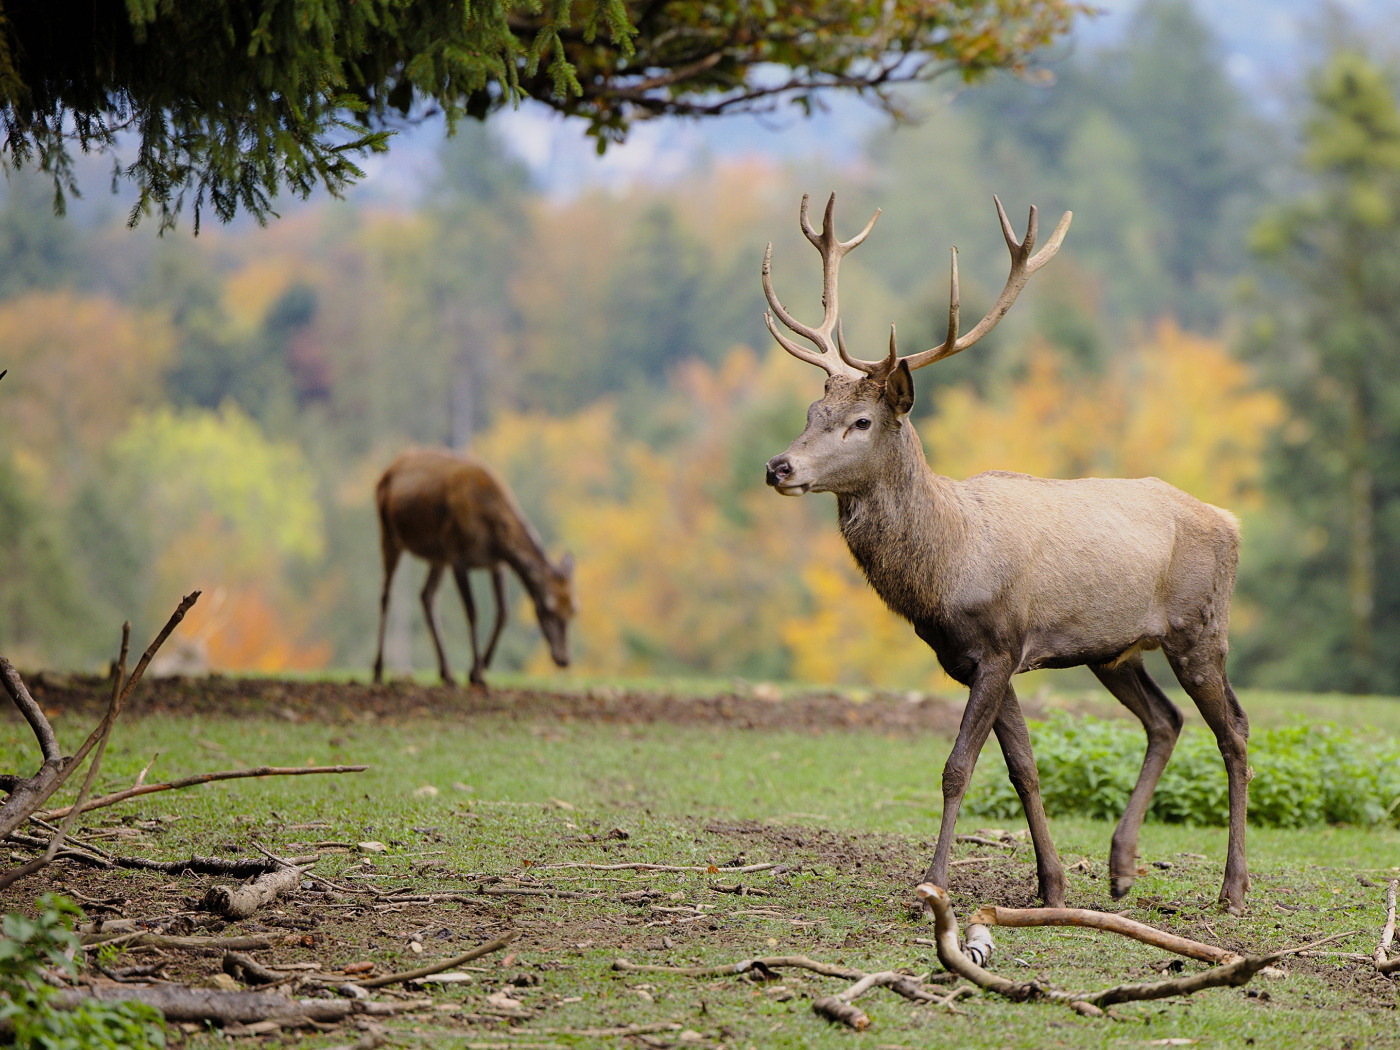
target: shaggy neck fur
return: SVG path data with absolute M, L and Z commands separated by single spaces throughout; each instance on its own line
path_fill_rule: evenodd
M 891 459 L 889 468 L 875 473 L 863 491 L 837 494 L 840 529 L 850 550 L 871 585 L 892 610 L 918 626 L 936 617 L 950 572 L 969 531 L 953 481 L 932 471 L 925 460 L 923 449 L 911 423 L 905 418 L 900 424 L 896 454 Z

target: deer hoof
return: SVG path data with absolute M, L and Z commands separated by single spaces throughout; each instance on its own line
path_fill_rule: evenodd
M 1110 882 L 1110 889 L 1111 895 L 1115 900 L 1124 897 L 1131 889 L 1135 881 L 1135 877 L 1131 876 L 1112 876 Z

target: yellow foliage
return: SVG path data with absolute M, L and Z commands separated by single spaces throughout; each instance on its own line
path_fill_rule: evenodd
M 134 409 L 158 402 L 161 389 L 160 375 L 173 350 L 173 337 L 167 325 L 155 315 L 132 310 L 104 297 L 60 291 L 28 293 L 0 303 L 0 347 L 4 348 L 3 366 L 10 371 L 3 384 L 6 442 L 34 470 L 43 470 L 43 476 L 29 479 L 60 491 L 72 481 L 72 468 L 102 448 L 124 426 Z
M 1242 511 L 1258 507 L 1262 450 L 1270 434 L 1284 423 L 1284 405 L 1274 392 L 1256 388 L 1247 367 L 1232 356 L 1221 342 L 1182 331 L 1171 322 L 1162 322 L 1146 342 L 1119 358 L 1102 379 L 1067 374 L 1054 354 L 1044 345 L 1031 350 L 1027 377 L 994 403 L 959 385 L 940 392 L 932 417 L 919 425 L 934 469 L 956 478 L 995 468 L 1051 477 L 1101 476 L 1134 477 L 1156 475 L 1208 502 Z

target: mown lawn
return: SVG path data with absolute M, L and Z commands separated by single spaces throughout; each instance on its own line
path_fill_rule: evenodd
M 392 969 L 451 954 L 507 928 L 521 931 L 508 968 L 489 958 L 473 983 L 433 993 L 445 1008 L 392 1026 L 404 1046 L 614 1045 L 619 1040 L 560 1033 L 602 1026 L 675 1021 L 687 1032 L 650 1034 L 653 1045 L 756 1047 L 1400 1046 L 1396 983 L 1344 954 L 1289 960 L 1283 978 L 1259 978 L 1247 989 L 1206 991 L 1192 998 L 1116 1008 L 1118 1021 L 1086 1020 L 1061 1007 L 976 997 L 947 1014 L 877 991 L 860 1002 L 875 1023 L 860 1036 L 814 1016 L 809 999 L 842 989 L 841 981 L 785 970 L 780 984 L 614 973 L 613 959 L 680 965 L 720 963 L 757 955 L 802 954 L 863 969 L 938 969 L 929 925 L 909 916 L 910 890 L 931 853 L 946 740 L 869 731 L 771 732 L 720 726 L 635 725 L 492 715 L 452 721 L 417 716 L 390 724 L 189 716 L 136 719 L 121 726 L 103 767 L 105 787 L 122 786 L 158 753 L 149 780 L 241 765 L 368 762 L 364 775 L 235 782 L 148 797 L 93 815 L 88 823 L 112 849 L 157 857 L 250 852 L 254 841 L 280 853 L 315 851 L 312 842 L 383 842 L 384 854 L 324 846 L 317 873 L 346 884 L 473 892 L 482 886 L 544 886 L 598 894 L 576 899 L 498 896 L 412 908 L 329 906 L 318 893 L 303 893 L 278 911 L 315 927 L 318 943 L 285 956 L 330 967 L 365 958 Z M 1123 903 L 1109 900 L 1104 869 L 1111 828 L 1106 822 L 1061 817 L 1051 827 L 1070 872 L 1070 905 L 1116 910 L 1198 939 L 1258 952 L 1356 931 L 1325 951 L 1370 954 L 1382 927 L 1384 883 L 1400 874 L 1400 832 L 1393 828 L 1250 829 L 1252 892 L 1245 917 L 1222 916 L 1214 906 L 1225 846 L 1225 829 L 1147 824 L 1140 847 L 1146 873 Z M 1082 989 L 1155 978 L 1168 957 L 1144 946 L 1083 930 L 996 930 L 998 973 Z M 960 844 L 952 894 L 961 915 L 983 903 L 1027 905 L 1035 888 L 1030 849 L 998 850 Z M 129 897 L 128 916 L 154 915 L 199 896 L 208 880 L 127 873 L 96 876 L 64 865 L 43 881 Z M 1256 726 L 1302 717 L 1400 731 L 1400 702 L 1244 694 Z M 705 872 L 655 873 L 548 867 L 569 862 L 722 865 L 734 861 L 780 867 L 739 877 Z M 540 980 L 518 991 L 528 1014 L 511 1023 L 484 1018 L 485 997 L 520 972 Z M 15 720 L 0 726 L 0 769 L 28 768 L 32 741 Z M 217 957 L 172 963 L 181 977 L 217 970 Z M 314 1046 L 346 1042 L 343 1035 L 281 1037 Z M 645 903 L 621 899 L 643 887 L 660 893 Z M 44 887 L 20 884 L 7 906 Z M 967 817 L 959 829 L 974 833 L 987 822 Z M 257 916 L 228 932 L 259 927 Z M 80 730 L 59 722 L 64 739 Z

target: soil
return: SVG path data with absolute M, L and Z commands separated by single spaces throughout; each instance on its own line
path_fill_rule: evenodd
M 955 735 L 961 717 L 964 699 L 924 693 L 877 693 L 865 699 L 829 692 L 785 694 L 768 685 L 743 685 L 720 695 L 692 696 L 604 687 L 573 693 L 505 688 L 473 689 L 397 680 L 376 687 L 367 683 L 211 676 L 145 678 L 127 706 L 127 717 L 177 714 L 236 717 L 263 714 L 336 724 L 370 718 L 397 720 L 418 717 L 470 718 L 475 715 L 504 715 L 524 720 L 587 720 L 621 724 L 725 724 L 741 728 L 802 730 L 863 729 Z M 49 713 L 101 714 L 109 697 L 111 683 L 100 676 L 39 673 L 24 676 L 33 696 Z M 1043 706 L 1035 698 L 1021 700 L 1028 718 L 1044 717 Z
M 859 966 L 866 960 L 908 959 L 909 965 L 927 965 L 934 949 L 914 945 L 933 931 L 907 917 L 911 891 L 932 851 L 930 842 L 890 835 L 840 833 L 811 827 L 696 819 L 694 835 L 714 842 L 713 855 L 782 862 L 758 884 L 724 872 L 688 876 L 684 906 L 706 905 L 704 916 L 675 911 L 675 878 L 618 880 L 621 886 L 579 900 L 484 894 L 481 889 L 578 888 L 570 873 L 534 869 L 504 875 L 433 870 L 415 887 L 413 878 L 348 895 L 305 881 L 300 891 L 225 929 L 197 905 L 207 888 L 228 879 L 89 869 L 61 862 L 47 872 L 48 886 L 74 896 L 90 914 L 134 920 L 140 929 L 182 935 L 286 933 L 289 943 L 255 953 L 262 964 L 317 964 L 329 980 L 346 965 L 373 963 L 376 972 L 404 970 L 465 951 L 510 929 L 521 935 L 508 951 L 478 961 L 474 998 L 486 987 L 531 987 L 548 971 L 569 969 L 599 952 L 643 962 L 685 966 L 702 943 L 709 958 L 753 956 L 762 924 L 782 939 L 781 951 Z M 129 705 L 129 716 L 272 713 L 297 720 L 325 722 L 502 715 L 523 720 L 593 720 L 612 723 L 719 723 L 756 729 L 831 731 L 854 728 L 953 735 L 961 718 L 962 702 L 925 694 L 876 695 L 862 702 L 832 692 L 770 698 L 761 686 L 703 698 L 611 689 L 572 694 L 514 689 L 466 690 L 401 682 L 375 687 L 359 683 L 212 677 L 146 680 Z M 1023 846 L 1013 856 L 994 856 L 952 869 L 953 898 L 1020 907 L 1036 904 L 1034 869 Z M 1395 1009 L 1395 984 L 1364 967 L 1341 967 L 1325 959 L 1295 959 L 1289 970 L 1314 976 L 1361 1008 Z M 25 680 L 49 713 L 96 716 L 105 707 L 108 685 L 102 678 L 36 674 Z M 222 950 L 134 950 L 108 960 L 109 968 L 151 964 L 167 979 L 197 981 L 219 972 Z M 1192 907 L 1160 923 L 1175 932 L 1205 940 L 1200 910 Z M 522 993 L 527 1019 L 550 1025 L 550 995 Z M 399 895 L 449 887 L 458 895 L 450 902 L 400 901 Z M 1104 982 L 1156 978 L 1166 960 L 1156 959 Z M 504 1023 L 461 1007 L 441 1020 L 477 1024 Z M 954 857 L 985 856 L 989 848 L 976 845 Z M 1024 703 L 1031 718 L 1044 713 L 1033 698 Z M 829 928 L 833 913 L 847 921 L 843 931 Z M 811 871 L 839 874 L 834 878 L 801 878 Z M 636 897 L 638 885 L 655 887 L 654 895 Z M 803 978 L 784 975 L 785 983 L 801 988 Z

